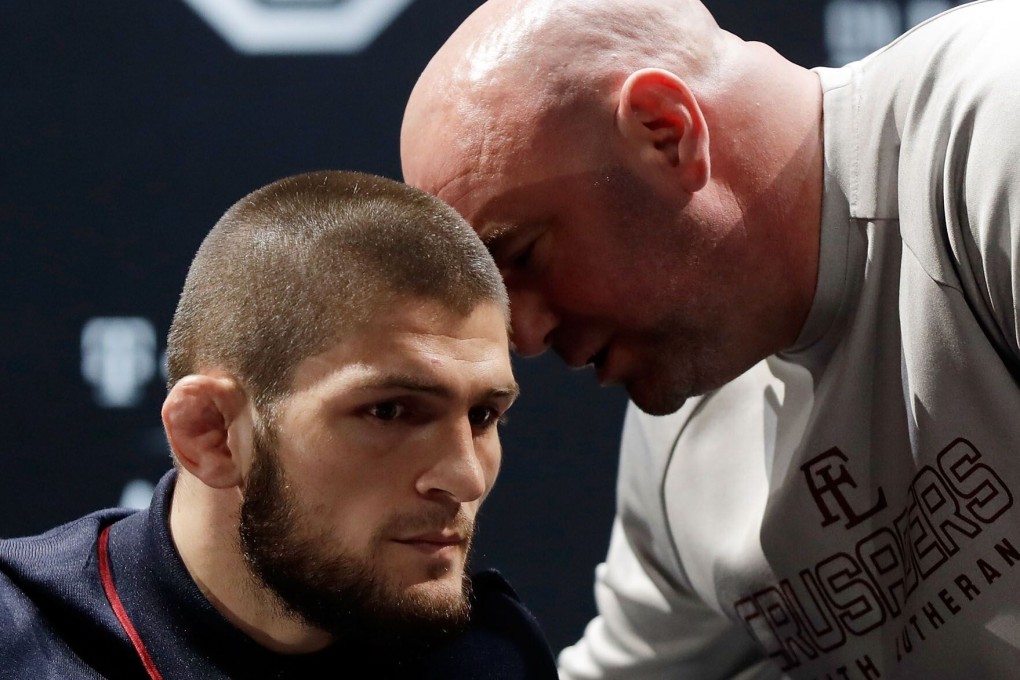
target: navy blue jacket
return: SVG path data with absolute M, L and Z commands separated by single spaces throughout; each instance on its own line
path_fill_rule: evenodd
M 144 680 L 150 677 L 135 647 L 118 619 L 103 588 L 98 561 L 98 537 L 109 526 L 109 564 L 117 595 L 152 661 L 164 680 L 235 678 L 394 678 L 506 680 L 556 678 L 553 657 L 536 623 L 503 578 L 491 570 L 474 575 L 473 617 L 470 629 L 409 666 L 383 658 L 366 658 L 363 650 L 345 648 L 342 642 L 314 654 L 280 655 L 263 648 L 221 616 L 193 583 L 169 536 L 168 514 L 175 475 L 171 472 L 159 483 L 150 508 L 137 512 L 120 509 L 100 511 L 36 537 L 0 540 L 0 679 L 63 680 L 75 679 Z

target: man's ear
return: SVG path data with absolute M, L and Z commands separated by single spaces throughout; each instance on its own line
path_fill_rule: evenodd
M 162 418 L 170 445 L 182 467 L 210 487 L 220 489 L 242 485 L 247 453 L 243 448 L 251 446 L 251 421 L 246 393 L 237 380 L 228 375 L 195 374 L 187 376 L 176 382 L 163 403 Z
M 682 189 L 691 195 L 707 185 L 710 174 L 709 132 L 699 103 L 684 81 L 670 72 L 660 69 L 647 68 L 634 72 L 625 81 L 621 89 L 616 123 L 625 139 L 636 144 L 642 160 L 665 169 L 678 180 Z

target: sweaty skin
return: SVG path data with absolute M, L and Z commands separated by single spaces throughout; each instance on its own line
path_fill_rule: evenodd
M 816 74 L 790 63 L 763 44 L 745 42 L 719 28 L 702 4 L 693 0 L 491 0 L 468 18 L 428 64 L 409 100 L 400 137 L 404 180 L 449 202 L 469 220 L 494 254 L 512 298 L 513 342 L 519 353 L 531 356 L 551 347 L 572 367 L 593 365 L 602 384 L 623 384 L 636 404 L 650 414 L 676 411 L 687 397 L 717 388 L 763 358 L 793 345 L 811 307 L 817 276 L 822 180 L 821 99 Z

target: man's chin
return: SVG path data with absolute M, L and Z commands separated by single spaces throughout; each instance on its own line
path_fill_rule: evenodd
M 377 593 L 380 597 L 372 605 L 368 613 L 354 629 L 346 626 L 330 630 L 348 647 L 359 650 L 368 657 L 384 657 L 405 664 L 414 664 L 416 659 L 450 640 L 469 626 L 471 618 L 471 601 L 464 588 L 436 587 L 437 583 L 422 583 L 403 589 Z
M 377 580 L 371 596 L 358 603 L 353 617 L 350 610 L 353 603 L 337 599 L 329 611 L 304 609 L 301 613 L 308 623 L 332 633 L 347 644 L 373 654 L 384 654 L 393 658 L 415 655 L 463 630 L 470 623 L 470 581 L 463 579 L 427 579 L 407 585 L 388 582 L 385 575 L 377 574 Z
M 444 618 L 443 612 L 450 611 L 455 618 L 467 608 L 470 589 L 469 581 L 464 580 L 462 569 L 455 572 L 450 572 L 439 578 L 424 578 L 389 589 L 391 601 L 400 603 L 400 607 L 410 612 L 417 612 L 427 618 L 433 617 Z
M 399 640 L 419 648 L 424 648 L 462 630 L 469 624 L 471 612 L 470 597 L 470 581 L 462 578 L 455 580 L 451 578 L 427 580 L 404 587 L 390 589 L 384 595 L 386 603 L 378 602 L 377 619 L 384 644 L 389 640 Z
M 662 361 L 649 366 L 639 375 L 626 381 L 625 386 L 630 400 L 642 411 L 653 416 L 665 416 L 679 411 L 689 398 L 704 395 L 717 390 L 740 375 L 746 368 L 725 365 L 714 353 L 701 353 L 694 364 L 691 357 L 684 361 L 668 362 Z
M 690 396 L 695 396 L 688 390 L 679 389 L 674 385 L 664 385 L 659 381 L 634 380 L 627 383 L 626 388 L 630 400 L 641 410 L 648 415 L 657 416 L 664 416 L 674 413 L 679 410 Z

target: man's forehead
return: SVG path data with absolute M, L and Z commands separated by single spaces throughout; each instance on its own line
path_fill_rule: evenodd
M 494 302 L 481 302 L 465 315 L 437 302 L 409 299 L 405 300 L 378 300 L 383 312 L 372 315 L 351 327 L 347 327 L 325 345 L 322 351 L 297 363 L 294 382 L 307 384 L 331 374 L 354 377 L 367 375 L 429 373 L 445 365 L 466 374 L 471 364 L 489 364 L 488 370 L 497 370 L 504 358 L 509 366 L 508 353 L 503 351 L 508 345 L 504 308 Z
M 495 177 L 483 179 L 460 178 L 445 185 L 436 195 L 442 200 L 450 204 L 467 220 L 486 246 L 490 251 L 495 243 L 512 235 L 516 229 L 519 222 L 519 216 L 508 210 L 502 196 L 513 190 L 499 183 L 499 179 Z
M 485 190 L 485 184 L 480 182 L 471 168 L 459 167 L 455 173 L 453 167 L 448 167 L 448 171 L 445 177 L 436 177 L 431 185 L 422 187 L 456 209 L 463 216 L 470 221 L 473 215 L 477 214 L 484 201 L 481 195 Z
M 544 171 L 524 166 L 512 169 L 507 167 L 500 173 L 470 179 L 466 178 L 450 184 L 440 198 L 454 206 L 469 223 L 490 251 L 500 243 L 514 236 L 523 229 L 548 223 L 559 206 L 571 200 L 569 194 L 577 183 L 586 185 L 592 182 L 590 173 L 568 175 L 560 174 L 557 167 L 546 167 Z
M 514 378 L 507 350 L 498 352 L 461 358 L 431 355 L 428 351 L 384 352 L 356 361 L 353 356 L 342 359 L 324 353 L 303 366 L 294 380 L 295 392 L 310 391 L 327 404 L 336 400 L 385 398 L 389 395 L 410 393 L 446 400 L 477 400 L 491 398 L 515 400 L 520 391 Z
M 405 181 L 439 197 L 465 214 L 467 203 L 484 201 L 474 195 L 497 193 L 512 174 L 517 174 L 522 167 L 541 162 L 532 151 L 521 152 L 536 147 L 533 138 L 540 112 L 517 90 L 495 87 L 480 92 L 461 84 L 453 85 L 444 98 L 431 91 L 412 94 L 401 135 L 401 157 Z
M 450 126 L 437 126 L 429 124 L 428 129 L 412 132 L 405 130 L 402 142 L 401 157 L 404 179 L 407 183 L 434 195 L 455 208 L 466 217 L 476 210 L 483 194 L 491 190 L 495 180 L 505 173 L 500 172 L 507 159 L 501 154 L 493 155 L 491 148 L 484 149 L 485 131 L 476 127 L 470 128 L 455 120 L 450 120 Z

